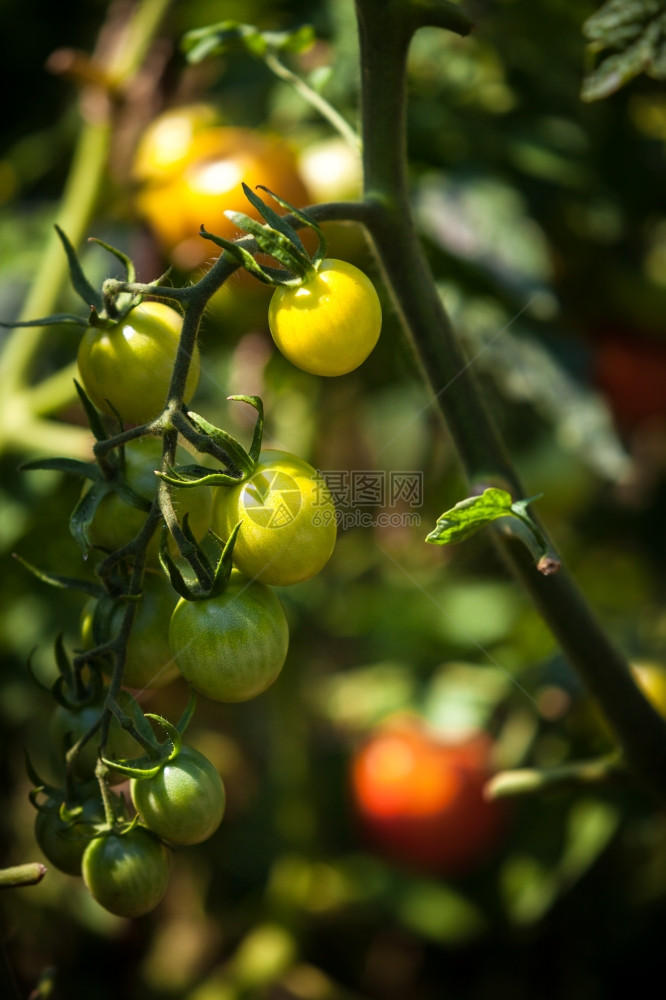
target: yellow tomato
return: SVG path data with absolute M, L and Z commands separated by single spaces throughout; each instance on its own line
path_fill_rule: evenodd
M 136 198 L 137 211 L 144 217 L 166 254 L 180 267 L 190 270 L 218 253 L 214 245 L 197 236 L 202 223 L 209 232 L 227 238 L 237 238 L 239 231 L 224 214 L 227 210 L 243 212 L 254 218 L 260 218 L 243 193 L 242 181 L 252 188 L 262 184 L 299 208 L 309 202 L 308 192 L 298 172 L 294 153 L 280 137 L 260 134 L 249 129 L 219 126 L 204 129 L 191 136 L 178 161 L 179 169 L 167 172 L 162 181 L 151 180 L 142 187 Z

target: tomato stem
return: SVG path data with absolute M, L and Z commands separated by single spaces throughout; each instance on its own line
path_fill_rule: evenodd
M 361 52 L 365 221 L 399 315 L 435 404 L 446 421 L 471 487 L 479 482 L 500 485 L 517 497 L 525 494 L 493 420 L 482 399 L 468 361 L 461 350 L 418 241 L 409 198 L 406 165 L 406 65 L 411 38 L 418 27 L 426 23 L 433 6 L 451 13 L 450 4 L 418 4 L 403 0 L 356 0 Z M 565 571 L 546 577 L 537 571 L 520 541 L 493 529 L 493 537 L 504 558 L 528 592 L 563 649 L 601 705 L 631 767 L 658 796 L 666 799 L 666 723 L 633 682 L 625 659 L 603 631 L 581 593 Z M 544 533 L 549 549 L 555 550 Z

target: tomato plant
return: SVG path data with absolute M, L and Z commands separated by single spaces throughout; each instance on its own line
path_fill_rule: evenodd
M 110 551 L 121 548 L 134 538 L 144 523 L 146 512 L 125 502 L 118 493 L 112 491 L 101 499 L 89 529 L 89 539 L 94 546 Z M 128 442 L 124 447 L 125 465 L 124 476 L 128 486 L 139 496 L 148 502 L 152 502 L 158 489 L 158 479 L 155 472 L 161 468 L 162 456 L 162 438 L 145 436 Z M 180 521 L 187 513 L 189 526 L 196 538 L 200 539 L 211 525 L 212 495 L 208 486 L 173 491 L 173 504 Z M 153 563 L 157 562 L 160 540 L 158 531 L 151 541 L 148 551 L 149 558 Z M 182 464 L 192 463 L 192 456 L 180 445 L 176 452 L 176 462 Z
M 82 872 L 84 881 L 93 898 L 110 912 L 118 916 L 134 918 L 146 914 L 156 907 L 166 891 L 170 870 L 170 854 L 165 845 L 153 834 L 140 826 L 135 826 L 124 832 L 111 830 L 91 840 L 85 850 L 82 861 Z
M 170 129 L 172 142 L 168 169 L 164 171 L 151 168 L 151 164 L 163 162 L 167 155 L 162 153 L 159 127 L 145 138 L 137 152 L 137 171 L 147 178 L 137 197 L 137 210 L 147 221 L 165 252 L 180 266 L 187 269 L 202 263 L 211 253 L 211 245 L 197 236 L 202 223 L 209 232 L 232 239 L 239 234 L 237 229 L 224 214 L 225 210 L 241 211 L 257 218 L 256 212 L 247 202 L 241 188 L 242 181 L 252 188 L 261 183 L 298 207 L 308 203 L 308 193 L 299 175 L 294 153 L 279 137 L 261 134 L 250 129 L 215 125 L 209 128 Z
M 166 627 L 177 601 L 177 596 L 163 575 L 149 571 L 145 573 L 142 593 L 138 603 L 132 629 L 126 650 L 123 680 L 125 686 L 136 689 L 159 688 L 171 682 L 180 675 L 173 660 L 168 642 Z M 90 601 L 85 606 L 81 624 L 82 643 L 88 648 L 104 643 L 113 637 L 120 629 L 125 609 L 125 603 L 121 601 L 111 602 L 111 607 L 107 609 L 110 599 L 102 599 L 102 602 Z M 107 673 L 111 672 L 111 660 L 102 660 L 102 669 Z
M 209 838 L 219 826 L 225 810 L 225 791 L 221 778 L 212 763 L 202 754 L 193 748 L 183 745 L 173 759 L 166 762 L 154 776 L 132 779 L 130 787 L 132 800 L 143 823 L 161 838 L 173 844 L 188 845 L 199 843 Z
M 133 308 L 116 322 L 111 321 L 100 326 L 89 326 L 81 339 L 78 350 L 78 366 L 82 382 L 87 394 L 98 409 L 111 415 L 114 408 L 127 423 L 138 424 L 147 422 L 159 416 L 165 406 L 182 325 L 182 317 L 176 310 L 161 302 L 145 301 Z M 197 387 L 199 375 L 198 347 L 190 365 L 185 392 L 186 401 L 192 397 Z
M 233 549 L 233 561 L 245 575 L 271 585 L 287 585 L 307 580 L 320 571 L 331 556 L 336 540 L 336 512 L 330 492 L 321 474 L 306 462 L 290 453 L 276 450 L 262 452 L 252 475 L 238 486 L 220 487 L 216 490 L 213 508 L 213 530 L 226 540 L 240 520 L 241 527 Z
M 182 675 L 198 690 L 211 699 L 224 702 L 244 701 L 261 693 L 272 684 L 279 674 L 286 658 L 289 638 L 287 621 L 280 601 L 271 589 L 258 581 L 251 581 L 234 570 L 227 585 L 221 593 L 202 600 L 191 601 L 181 598 L 175 608 L 169 627 L 169 643 Z
M 35 819 L 35 838 L 47 860 L 65 874 L 80 876 L 83 853 L 95 832 L 95 825 L 104 822 L 104 813 L 99 795 L 84 800 L 80 807 L 80 811 L 71 819 L 64 818 L 60 810 L 60 803 L 50 801 L 40 807 Z
M 274 291 L 269 308 L 269 325 L 272 336 L 281 353 L 296 366 L 310 373 L 326 376 L 337 376 L 353 371 L 368 357 L 379 337 L 382 319 L 380 302 L 374 286 L 363 272 L 347 262 L 329 258 L 322 261 L 314 277 L 298 286 L 280 286 Z
M 384 725 L 375 730 L 354 755 L 351 767 L 351 780 L 353 800 L 364 832 L 371 844 L 393 861 L 428 872 L 455 875 L 464 873 L 482 861 L 500 837 L 504 810 L 499 803 L 485 801 L 482 790 L 489 775 L 488 766 L 489 739 L 483 733 L 459 743 L 449 743 L 438 739 L 421 724 L 412 721 Z
M 54 709 L 50 723 L 50 735 L 57 753 L 64 758 L 65 753 L 87 733 L 98 720 L 105 709 L 106 689 L 100 695 L 92 700 L 68 706 L 60 704 Z M 112 719 L 110 727 L 108 740 L 105 752 L 106 758 L 119 758 L 135 756 L 138 748 L 131 736 L 122 729 L 116 719 Z M 76 760 L 73 773 L 79 780 L 86 781 L 94 777 L 99 754 L 99 731 L 82 746 Z M 113 784 L 124 780 L 122 775 L 110 771 L 107 779 Z M 122 707 L 122 694 L 119 702 Z

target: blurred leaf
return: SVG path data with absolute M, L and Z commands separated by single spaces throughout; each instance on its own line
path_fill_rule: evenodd
M 412 881 L 404 885 L 397 901 L 396 912 L 406 927 L 424 937 L 436 942 L 451 945 L 458 945 L 478 938 L 486 930 L 486 920 L 476 905 L 450 886 L 427 881 Z
M 254 56 L 261 58 L 268 53 L 289 52 L 301 52 L 309 48 L 314 42 L 314 30 L 310 25 L 304 25 L 292 31 L 275 32 L 271 31 L 262 32 L 254 26 L 229 20 L 189 32 L 183 37 L 182 48 L 190 63 L 198 63 L 211 56 L 233 51 L 245 51 Z
M 392 712 L 403 710 L 412 705 L 415 693 L 413 674 L 406 665 L 387 662 L 359 668 L 320 679 L 313 691 L 315 703 L 323 716 L 336 724 L 362 729 L 371 725 Z
M 666 79 L 666 12 L 662 0 L 610 0 L 586 21 L 583 27 L 584 36 L 589 39 L 588 56 L 592 68 L 586 73 L 581 92 L 581 98 L 586 101 L 598 100 L 609 96 L 642 72 L 655 79 Z M 604 53 L 599 63 L 594 67 L 594 60 L 598 53 Z

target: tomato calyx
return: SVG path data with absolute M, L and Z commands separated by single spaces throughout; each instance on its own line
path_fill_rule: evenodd
M 160 715 L 153 713 L 144 713 L 134 700 L 130 702 L 132 715 L 130 719 L 142 737 L 141 742 L 146 752 L 138 758 L 113 760 L 102 757 L 102 762 L 114 771 L 127 777 L 140 778 L 154 776 L 169 762 L 174 760 L 180 752 L 182 745 L 182 738 L 193 715 L 196 704 L 196 694 L 190 686 L 188 704 L 175 725 Z M 166 734 L 166 739 L 160 742 L 148 720 L 155 722 Z M 121 710 L 114 709 L 114 712 L 124 726 L 130 721 Z
M 193 411 L 187 411 L 188 428 L 195 433 L 189 434 L 184 426 L 180 428 L 183 433 L 200 452 L 210 454 L 218 460 L 221 455 L 227 471 L 221 472 L 213 472 L 208 468 L 198 465 L 181 466 L 156 473 L 159 477 L 175 487 L 190 488 L 203 485 L 235 485 L 252 475 L 260 454 L 263 439 L 264 413 L 262 400 L 259 396 L 233 395 L 226 398 L 230 401 L 243 402 L 253 407 L 257 415 L 251 445 L 247 450 L 225 430 L 215 426 Z
M 281 216 L 243 182 L 242 187 L 247 199 L 265 221 L 261 223 L 241 212 L 225 211 L 225 216 L 238 228 L 252 236 L 258 249 L 274 258 L 281 266 L 277 268 L 259 264 L 251 252 L 237 243 L 211 233 L 201 226 L 200 235 L 228 252 L 230 256 L 262 282 L 274 286 L 298 286 L 311 280 L 316 276 L 317 268 L 326 255 L 326 239 L 320 227 L 308 213 L 299 209 L 262 185 L 258 186 L 300 223 L 314 231 L 318 240 L 317 249 L 313 256 L 309 256 L 297 232 L 285 216 Z

